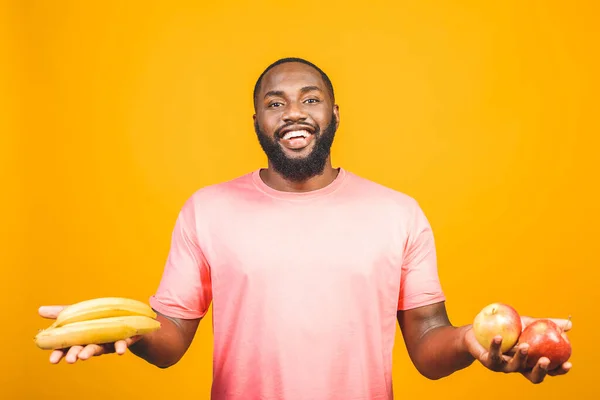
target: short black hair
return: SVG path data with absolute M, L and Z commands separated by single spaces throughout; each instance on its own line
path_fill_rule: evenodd
M 302 63 L 312 67 L 317 70 L 320 74 L 326 85 L 331 94 L 332 100 L 335 104 L 335 100 L 334 89 L 332 83 L 326 73 L 317 66 L 311 62 L 301 58 L 293 57 L 289 57 L 285 58 L 282 58 L 274 62 L 267 67 L 262 73 L 259 77 L 255 84 L 253 94 L 254 104 L 256 104 L 256 97 L 260 88 L 261 83 L 264 76 L 267 72 L 276 66 L 284 63 L 295 62 Z

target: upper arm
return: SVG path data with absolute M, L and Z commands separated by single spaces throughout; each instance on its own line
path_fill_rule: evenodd
M 203 252 L 196 227 L 197 219 L 193 198 L 188 200 L 179 214 L 172 233 L 171 244 L 166 262 L 158 288 L 154 295 L 150 297 L 150 304 L 156 312 L 173 319 L 179 329 L 185 332 L 196 325 L 207 312 L 212 300 L 212 287 L 210 266 Z
M 163 314 L 156 310 L 157 316 L 157 320 L 164 326 L 166 321 L 174 327 L 178 337 L 179 341 L 182 346 L 182 352 L 188 349 L 191 344 L 195 335 L 200 322 L 202 318 L 187 319 L 171 317 Z
M 421 339 L 430 329 L 449 324 L 445 306 L 445 297 L 439 279 L 435 243 L 432 229 L 423 211 L 415 201 L 413 205 L 401 269 L 401 278 L 397 312 L 397 318 L 408 349 L 412 353 Z
M 451 325 L 446 310 L 444 301 L 411 309 L 397 311 L 397 318 L 408 352 L 412 356 L 417 348 L 420 341 L 430 330 L 438 327 Z
M 398 310 L 416 309 L 427 305 L 446 301 L 441 285 L 438 273 L 437 256 L 433 232 L 428 220 L 418 204 L 414 201 L 407 229 L 407 237 L 405 245 L 400 274 L 400 281 L 398 303 Z

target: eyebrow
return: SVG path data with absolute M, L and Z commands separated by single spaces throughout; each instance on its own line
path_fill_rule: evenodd
M 283 91 L 275 90 L 271 90 L 266 93 L 264 97 L 266 98 L 272 96 L 283 96 L 284 94 L 284 92 Z
M 300 89 L 301 93 L 305 93 L 311 91 L 323 91 L 317 86 L 306 86 Z M 271 90 L 266 93 L 264 97 L 266 98 L 270 96 L 283 96 L 284 92 L 280 90 Z
M 321 89 L 319 87 L 315 86 L 306 86 L 301 89 L 301 92 L 304 93 L 311 91 L 321 91 Z

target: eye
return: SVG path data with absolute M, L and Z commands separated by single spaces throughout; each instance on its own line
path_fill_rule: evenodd
M 273 103 L 269 103 L 268 107 L 277 107 L 283 104 L 279 102 L 271 102 Z
M 304 102 L 312 103 L 312 104 L 320 102 L 318 101 L 320 100 L 313 98 L 309 99 L 308 99 Z

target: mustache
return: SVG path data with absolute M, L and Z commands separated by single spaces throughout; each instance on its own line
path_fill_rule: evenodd
M 320 132 L 319 131 L 319 127 L 305 122 L 302 122 L 298 123 L 289 123 L 284 125 L 280 127 L 274 132 L 274 136 L 277 138 L 281 137 L 281 132 L 285 129 L 291 126 L 303 126 L 310 127 L 313 131 L 315 135 Z

